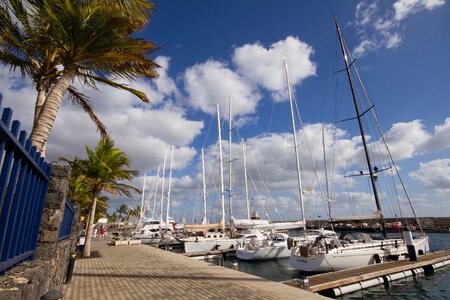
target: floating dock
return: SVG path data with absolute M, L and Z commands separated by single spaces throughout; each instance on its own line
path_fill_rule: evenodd
M 345 294 L 410 276 L 416 276 L 421 273 L 431 272 L 435 269 L 443 266 L 450 265 L 450 250 L 445 250 L 424 255 L 418 257 L 418 261 L 403 260 L 370 265 L 362 267 L 355 268 L 314 275 L 301 279 L 295 279 L 283 282 L 285 284 L 297 287 L 329 297 L 336 297 Z

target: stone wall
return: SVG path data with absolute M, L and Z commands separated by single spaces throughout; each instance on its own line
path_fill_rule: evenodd
M 76 246 L 77 240 L 82 228 L 79 222 L 79 212 L 77 209 L 73 220 L 71 236 L 63 241 L 58 242 L 58 238 L 61 222 L 63 218 L 66 195 L 68 188 L 68 179 L 70 175 L 70 167 L 63 165 L 52 165 L 52 174 L 48 189 L 40 226 L 37 246 L 34 258 L 34 260 L 23 262 L 6 272 L 4 276 L 0 276 L 0 299 L 40 299 L 43 295 L 52 290 L 61 290 L 66 276 L 70 253 L 74 251 Z

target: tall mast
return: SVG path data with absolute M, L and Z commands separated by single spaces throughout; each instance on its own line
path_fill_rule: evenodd
M 168 228 L 169 224 L 170 203 L 171 191 L 172 173 L 173 165 L 174 147 L 175 146 L 171 146 L 171 155 L 169 173 L 169 180 L 167 198 L 166 217 L 166 229 Z
M 332 221 L 331 208 L 331 200 L 330 195 L 328 178 L 327 165 L 326 149 L 325 144 L 325 140 L 324 127 L 322 123 L 322 138 L 323 154 L 324 166 L 325 176 L 326 190 L 327 196 L 328 210 L 328 214 L 330 221 Z M 331 225 L 331 229 L 334 230 L 333 227 L 332 222 Z
M 153 205 L 152 213 L 152 217 L 156 219 L 156 203 L 158 188 L 158 183 L 161 169 L 161 165 L 159 165 L 158 168 L 157 174 L 156 176 L 155 189 Z
M 162 177 L 161 197 L 160 200 L 160 229 L 162 228 L 163 216 L 164 198 L 164 191 L 165 177 L 166 159 L 166 154 L 164 154 L 163 162 Z
M 221 192 L 221 207 L 222 209 L 221 224 L 223 230 L 225 227 L 225 198 L 224 194 L 223 165 L 222 143 L 221 138 L 221 132 L 220 115 L 219 106 L 217 103 L 217 111 L 218 131 L 218 135 L 219 155 L 220 172 Z
M 380 220 L 382 228 L 383 236 L 385 237 L 387 236 L 387 232 L 378 194 L 376 184 L 376 182 L 369 154 L 362 121 L 362 116 L 360 112 L 359 107 L 351 74 L 347 56 L 342 36 L 337 20 L 335 20 L 335 25 L 339 40 L 343 56 L 350 87 L 357 118 L 359 127 L 364 149 L 367 164 L 369 171 L 370 178 L 375 200 L 377 209 L 380 214 Z
M 229 96 L 229 201 L 230 219 L 233 215 L 233 197 L 232 192 L 233 194 L 232 183 L 232 126 L 231 99 L 231 93 Z
M 144 179 L 142 191 L 141 204 L 141 206 L 139 214 L 139 219 L 135 230 L 137 233 L 138 228 L 140 228 L 141 222 L 143 217 L 144 209 L 145 190 L 146 178 L 146 173 L 144 173 Z
M 290 107 L 292 127 L 293 131 L 294 150 L 295 150 L 296 165 L 298 184 L 298 191 L 299 199 L 301 210 L 301 220 L 305 223 L 305 219 L 304 206 L 302 192 L 302 185 L 300 169 L 300 163 L 298 153 L 298 147 L 295 122 L 294 116 L 293 103 L 291 87 L 289 77 L 287 61 L 286 57 L 284 57 L 286 77 L 288 90 Z M 303 224 L 304 228 L 305 230 L 306 228 L 306 223 Z
M 204 154 L 204 150 L 202 146 L 201 151 L 202 168 L 202 172 L 203 190 L 203 197 L 204 211 L 204 215 L 203 219 L 202 224 L 207 224 L 207 201 L 206 182 L 205 169 Z
M 249 200 L 248 189 L 247 170 L 246 165 L 246 159 L 245 146 L 244 139 L 241 139 L 242 149 L 243 158 L 244 172 L 245 193 L 246 205 L 247 219 L 250 219 L 251 216 L 250 215 Z

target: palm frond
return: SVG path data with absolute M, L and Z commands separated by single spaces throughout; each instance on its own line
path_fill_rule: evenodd
M 106 131 L 106 128 L 99 118 L 98 118 L 94 112 L 94 108 L 88 97 L 84 94 L 78 91 L 75 87 L 71 86 L 68 89 L 69 94 L 69 98 L 72 102 L 72 103 L 81 107 L 84 111 L 89 116 L 96 126 L 98 131 L 100 132 L 102 138 L 104 138 L 108 135 Z

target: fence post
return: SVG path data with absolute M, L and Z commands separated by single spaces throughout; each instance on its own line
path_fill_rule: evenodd
M 70 168 L 68 165 L 61 165 L 51 164 L 52 172 L 45 201 L 39 231 L 39 235 L 35 255 L 35 259 L 40 260 L 46 260 L 49 264 L 49 276 L 45 290 L 61 290 L 67 270 L 69 256 L 72 249 L 73 242 L 70 238 L 65 240 L 58 244 L 59 233 L 64 213 L 66 197 L 69 184 Z
M 51 164 L 52 172 L 45 201 L 39 230 L 39 234 L 35 257 L 37 259 L 42 259 L 49 260 L 56 257 L 56 245 L 58 241 L 58 237 L 65 206 L 65 201 L 68 188 L 70 172 L 70 167 L 67 165 L 57 165 Z

